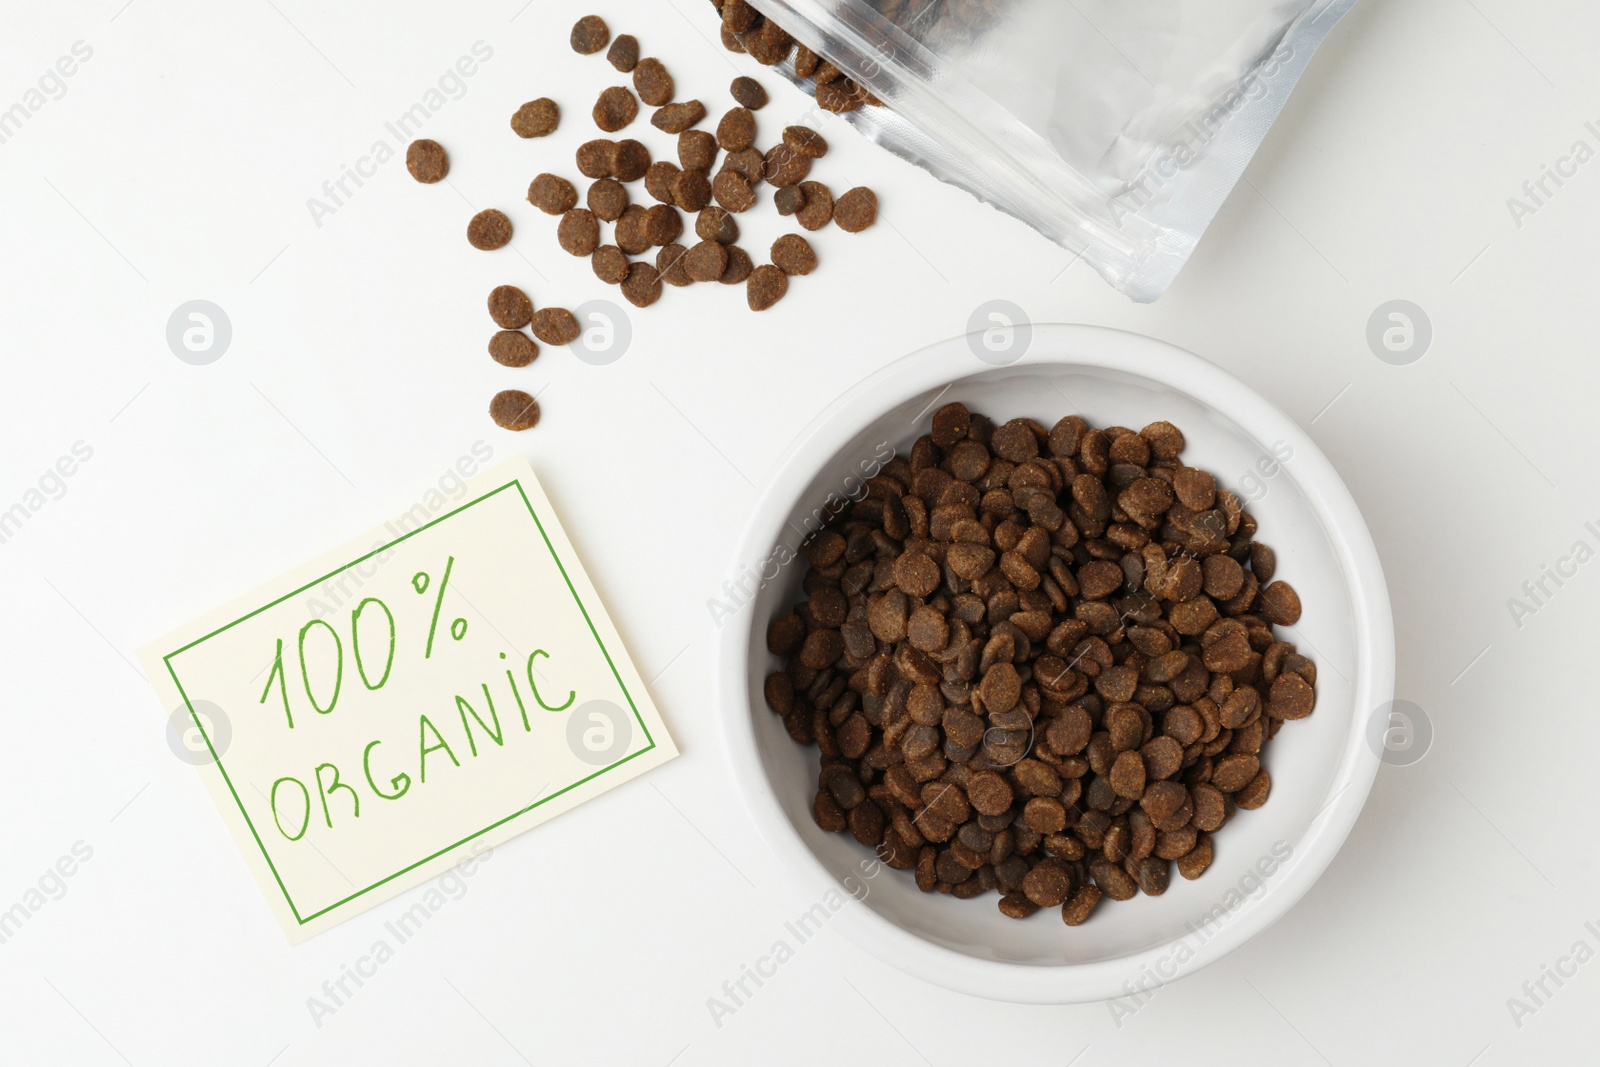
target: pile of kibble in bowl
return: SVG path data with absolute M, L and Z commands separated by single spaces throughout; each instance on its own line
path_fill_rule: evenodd
M 1049 427 L 1023 417 L 998 426 L 956 402 L 936 411 L 930 431 L 869 481 L 859 499 L 839 505 L 805 546 L 804 600 L 769 623 L 767 648 L 787 663 L 765 679 L 765 699 L 796 742 L 820 749 L 821 765 L 812 813 L 823 830 L 849 833 L 892 868 L 912 870 L 918 888 L 966 899 L 996 891 L 1000 912 L 1015 919 L 1057 907 L 1068 926 L 1084 923 L 1103 896 L 1118 901 L 1166 892 L 1174 864 L 1183 878 L 1198 878 L 1213 861 L 1215 838 L 1236 813 L 1266 804 L 1272 786 L 1263 755 L 1284 722 L 1307 717 L 1315 705 L 1316 666 L 1273 630 L 1299 621 L 1301 604 L 1240 501 L 1208 472 L 1182 464 L 1183 433 L 1170 423 L 1096 429 L 1074 414 Z
M 767 92 L 753 78 L 737 77 L 729 88 L 734 105 L 719 117 L 714 131 L 698 128 L 709 114 L 701 100 L 677 101 L 673 77 L 659 58 L 641 57 L 639 41 L 629 34 L 614 37 L 601 17 L 580 18 L 570 33 L 570 47 L 583 56 L 601 53 L 616 71 L 630 76 L 631 86 L 611 85 L 599 93 L 590 116 L 601 133 L 619 133 L 635 122 L 642 104 L 653 109 L 650 125 L 675 139 L 677 163 L 655 158 L 640 140 L 599 138 L 585 142 L 576 152 L 575 169 L 590 181 L 580 206 L 577 185 L 551 171 L 538 174 L 527 189 L 527 200 L 546 214 L 560 217 L 554 236 L 564 252 L 589 259 L 596 276 L 641 309 L 657 302 L 667 285 L 682 288 L 698 283 L 743 284 L 751 311 L 768 310 L 787 294 L 790 278 L 812 274 L 819 260 L 810 242 L 797 232 L 780 236 L 769 249 L 770 262 L 757 264 L 739 244 L 738 216 L 760 204 L 759 185 L 771 185 L 773 208 L 808 232 L 830 225 L 857 234 L 877 221 L 877 196 L 867 187 L 855 187 L 835 198 L 827 184 L 809 179 L 813 163 L 827 154 L 829 146 L 820 134 L 806 126 L 787 126 L 777 144 L 762 152 L 754 113 L 767 104 Z M 565 346 L 580 337 L 581 325 L 566 307 L 539 308 L 518 286 L 502 285 L 489 294 L 489 313 L 500 330 L 488 341 L 489 356 L 507 367 L 526 367 L 538 357 L 540 343 Z M 562 114 L 556 101 L 544 96 L 521 105 L 510 118 L 511 129 L 524 140 L 548 136 L 558 128 Z M 525 431 L 538 423 L 539 403 L 524 390 L 503 390 L 491 400 L 490 417 L 503 428 Z M 417 140 L 408 147 L 406 166 L 417 182 L 433 185 L 449 175 L 449 153 L 435 140 Z M 475 248 L 491 251 L 510 245 L 514 230 L 507 214 L 491 207 L 468 222 L 467 239 Z M 654 206 L 634 202 L 630 186 L 640 182 Z M 682 211 L 692 215 L 695 242 L 687 245 Z M 601 223 L 611 226 L 608 241 Z

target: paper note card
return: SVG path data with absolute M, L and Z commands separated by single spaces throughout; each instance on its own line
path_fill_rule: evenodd
M 302 940 L 442 871 L 472 851 L 504 841 L 675 756 L 677 750 L 529 465 L 521 458 L 474 478 L 460 505 L 433 516 L 404 519 L 306 565 L 149 646 L 141 655 L 167 709 L 196 737 L 197 765 L 264 892 L 294 942 Z

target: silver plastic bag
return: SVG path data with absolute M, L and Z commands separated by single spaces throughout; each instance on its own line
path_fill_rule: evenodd
M 1114 286 L 1136 300 L 1154 300 L 1170 285 L 1256 150 L 1322 39 L 1356 0 L 749 0 L 750 4 L 836 67 L 886 106 L 861 106 L 846 116 L 870 139 L 1027 223 L 1085 259 Z

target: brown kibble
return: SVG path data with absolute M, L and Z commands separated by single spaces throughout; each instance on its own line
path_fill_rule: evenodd
M 655 199 L 664 204 L 671 204 L 673 200 L 671 184 L 679 172 L 679 167 L 669 161 L 660 160 L 650 164 L 644 179 L 646 191 Z
M 664 246 L 676 240 L 682 233 L 682 219 L 677 210 L 669 205 L 658 205 L 646 210 L 645 232 L 652 246 Z
M 696 169 L 683 169 L 672 179 L 671 190 L 675 205 L 687 212 L 697 213 L 709 205 L 711 198 L 711 185 L 704 171 Z
M 778 188 L 773 197 L 774 204 L 780 216 L 793 216 L 800 212 L 805 205 L 806 197 L 804 189 L 799 185 Z
M 801 79 L 809 79 L 814 77 L 821 63 L 820 57 L 814 51 L 802 44 L 797 44 L 795 55 L 794 68 L 796 76 Z
M 714 241 L 726 245 L 734 243 L 739 237 L 739 228 L 732 214 L 725 209 L 717 206 L 708 206 L 700 211 L 697 216 L 695 229 L 697 236 L 704 240 Z
M 436 183 L 447 176 L 449 169 L 448 155 L 445 150 L 438 142 L 428 139 L 418 139 L 408 146 L 406 157 L 406 166 L 412 177 L 419 183 L 428 184 Z
M 565 308 L 544 308 L 535 313 L 532 324 L 532 331 L 539 340 L 549 345 L 566 345 L 577 339 L 581 332 L 577 318 Z
M 1259 599 L 1261 617 L 1273 625 L 1291 626 L 1297 623 L 1301 615 L 1301 602 L 1295 590 L 1287 582 L 1273 581 L 1260 590 Z
M 837 113 L 846 113 L 858 109 L 863 102 L 863 91 L 850 79 L 839 79 L 818 85 L 815 94 L 816 103 L 826 111 Z
M 924 553 L 911 551 L 898 556 L 893 565 L 894 582 L 907 596 L 924 597 L 929 595 L 939 586 L 940 576 L 938 565 Z
M 664 283 L 677 287 L 685 287 L 693 283 L 693 278 L 687 273 L 685 260 L 687 252 L 686 247 L 679 243 L 673 242 L 664 246 L 658 251 L 655 263 L 659 276 Z
M 518 136 L 526 139 L 547 136 L 558 128 L 560 115 L 558 105 L 550 99 L 542 97 L 525 103 L 514 113 L 510 124 Z
M 1040 908 L 1027 898 L 1025 894 L 1018 890 L 1014 890 L 1003 895 L 998 903 L 998 908 L 1003 915 L 1015 919 L 1025 919 L 1037 912 Z
M 488 298 L 488 309 L 492 320 L 504 330 L 517 330 L 531 322 L 533 311 L 532 302 L 522 290 L 513 285 L 501 285 L 492 290 Z
M 662 292 L 662 285 L 655 267 L 649 263 L 637 262 L 630 265 L 628 275 L 621 285 L 621 290 L 625 298 L 638 307 L 645 307 L 657 302 Z
M 616 132 L 628 126 L 638 114 L 638 101 L 626 87 L 614 86 L 605 89 L 601 92 L 592 110 L 592 117 L 597 127 L 606 132 Z
M 1112 766 L 1109 777 L 1112 788 L 1117 796 L 1136 800 L 1144 794 L 1146 783 L 1146 769 L 1144 761 L 1139 752 L 1132 750 L 1120 752 Z
M 1274 551 L 1268 545 L 1258 542 L 1253 542 L 1250 547 L 1250 568 L 1259 583 L 1264 585 L 1271 583 L 1275 570 L 1276 563 Z
M 843 194 L 836 202 L 834 208 L 834 219 L 840 228 L 852 233 L 860 232 L 872 226 L 876 219 L 877 211 L 877 199 L 872 190 L 864 187 L 856 187 Z
M 1315 702 L 1315 692 L 1312 684 L 1297 673 L 1284 672 L 1279 674 L 1270 686 L 1267 711 L 1274 718 L 1292 720 L 1304 718 L 1313 712 Z
M 627 207 L 616 225 L 615 236 L 618 247 L 627 255 L 640 255 L 652 246 L 646 227 L 648 216 L 647 209 L 637 204 L 632 204 Z
M 489 342 L 488 351 L 495 362 L 508 367 L 525 367 L 537 357 L 539 350 L 537 344 L 529 337 L 517 329 L 507 329 L 496 333 Z
M 778 302 L 786 294 L 788 282 L 787 276 L 775 266 L 765 264 L 753 269 L 747 280 L 747 301 L 751 310 L 756 311 L 766 310 Z
M 605 48 L 610 39 L 610 31 L 603 19 L 595 15 L 581 17 L 574 25 L 570 35 L 570 44 L 575 52 L 585 55 L 593 54 Z
M 797 213 L 797 220 L 802 227 L 809 231 L 816 231 L 822 229 L 834 218 L 834 200 L 828 187 L 823 183 L 812 181 L 801 182 L 798 187 L 804 194 L 804 205 Z
M 639 42 L 633 35 L 624 34 L 616 36 L 606 54 L 606 58 L 615 69 L 623 73 L 632 73 L 639 60 Z
M 581 144 L 575 154 L 575 162 L 580 173 L 589 178 L 596 179 L 611 176 L 616 143 L 608 139 L 594 139 Z
M 779 188 L 798 184 L 808 176 L 811 166 L 810 158 L 801 154 L 784 144 L 780 144 L 769 150 L 764 158 L 764 171 L 767 182 Z
M 600 239 L 598 222 L 594 214 L 587 209 L 577 208 L 565 213 L 558 227 L 558 242 L 565 251 L 574 256 L 587 256 L 593 253 L 598 246 Z
M 686 102 L 672 103 L 659 108 L 652 115 L 651 124 L 664 132 L 675 135 L 683 133 L 698 124 L 706 115 L 706 109 L 698 99 Z
M 735 172 L 741 176 L 752 186 L 762 181 L 765 174 L 765 158 L 761 152 L 754 148 L 747 148 L 740 151 L 729 153 L 724 161 L 722 170 Z
M 634 139 L 624 139 L 616 142 L 612 147 L 609 166 L 612 177 L 621 182 L 634 182 L 645 176 L 651 164 L 650 154 L 645 145 Z
M 818 133 L 808 127 L 795 125 L 787 127 L 783 132 L 783 143 L 799 154 L 813 159 L 825 156 L 829 147 L 825 139 Z
M 1203 833 L 1198 836 L 1195 846 L 1186 854 L 1178 859 L 1177 866 L 1180 875 L 1187 880 L 1197 879 L 1210 865 L 1213 858 L 1213 844 L 1209 834 Z
M 619 219 L 628 206 L 629 200 L 626 188 L 614 178 L 601 178 L 592 183 L 587 193 L 586 201 L 588 209 L 600 220 L 614 222 Z
M 1101 890 L 1095 886 L 1086 884 L 1078 888 L 1062 908 L 1062 916 L 1066 926 L 1078 926 L 1087 920 L 1102 896 Z
M 597 278 L 608 284 L 619 284 L 625 280 L 628 274 L 630 264 L 626 254 L 616 245 L 605 245 L 597 248 L 591 257 L 591 266 Z
M 671 102 L 674 94 L 674 86 L 673 79 L 660 61 L 654 58 L 646 58 L 638 61 L 632 73 L 634 88 L 640 99 L 648 106 L 661 107 Z
M 984 771 L 972 776 L 966 788 L 968 798 L 973 807 L 982 815 L 998 816 L 1008 811 L 1012 805 L 1014 797 L 1012 787 L 1002 776 L 991 771 Z
M 728 259 L 726 268 L 720 280 L 722 284 L 730 285 L 744 283 L 750 276 L 754 269 L 753 261 L 746 251 L 736 245 L 729 245 L 728 250 Z
M 689 249 L 684 258 L 684 268 L 690 278 L 697 282 L 711 282 L 720 280 L 727 267 L 728 254 L 725 246 L 715 240 L 703 240 Z
M 677 150 L 679 162 L 684 169 L 694 169 L 709 173 L 717 158 L 718 148 L 714 134 L 703 130 L 689 130 L 679 133 Z
M 489 411 L 493 421 L 502 428 L 515 431 L 524 431 L 532 428 L 539 422 L 540 410 L 535 398 L 520 390 L 505 390 L 498 393 L 492 398 Z
M 753 111 L 761 109 L 768 101 L 768 94 L 758 81 L 746 76 L 735 77 L 730 86 L 730 94 L 742 106 Z
M 807 240 L 799 235 L 790 234 L 779 237 L 771 247 L 771 258 L 773 263 L 787 275 L 807 275 L 815 269 L 817 264 L 816 254 Z
M 483 250 L 494 250 L 503 247 L 510 242 L 512 235 L 512 227 L 509 218 L 503 213 L 495 209 L 488 209 L 477 214 L 470 220 L 467 233 L 469 242 L 476 248 Z
M 552 215 L 561 215 L 575 207 L 578 201 L 576 190 L 571 183 L 564 179 L 549 173 L 542 173 L 535 178 L 530 185 L 527 197 L 528 201 L 545 213 Z
M 746 211 L 755 204 L 755 197 L 750 185 L 742 175 L 730 170 L 725 170 L 717 175 L 712 185 L 712 191 L 717 203 L 728 211 L 736 213 Z
M 1066 903 L 1071 893 L 1071 876 L 1066 867 L 1056 862 L 1042 862 L 1031 869 L 1023 880 L 1022 891 L 1030 901 L 1041 907 L 1057 907 Z
M 717 141 L 721 148 L 730 152 L 741 151 L 752 146 L 756 135 L 756 124 L 754 116 L 748 108 L 738 107 L 727 111 L 719 122 L 716 134 Z
M 992 715 L 1008 711 L 1016 705 L 1021 693 L 1021 679 L 1015 667 L 1009 661 L 993 664 L 984 674 L 980 687 L 985 709 Z

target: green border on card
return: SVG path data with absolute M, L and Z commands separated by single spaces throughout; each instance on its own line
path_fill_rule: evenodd
M 588 782 L 656 748 L 656 744 L 597 629 L 519 479 L 514 479 L 310 582 L 163 656 L 163 661 L 255 841 L 298 924 L 303 925 L 379 887 Z M 630 707 L 648 745 L 443 848 L 436 851 L 311 914 L 302 917 L 268 852 L 203 724 L 181 682 L 172 661 L 175 657 L 367 560 L 513 487 L 523 502 Z

